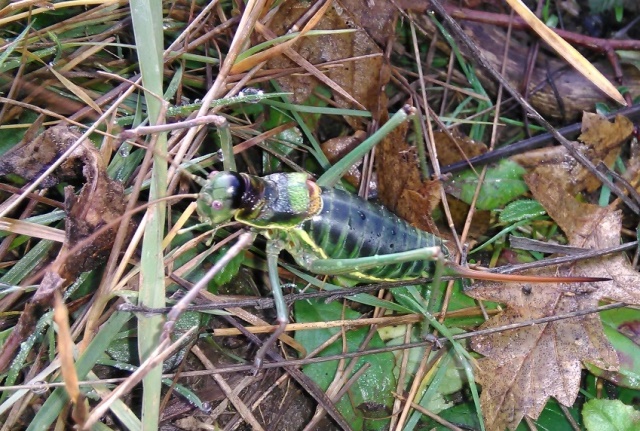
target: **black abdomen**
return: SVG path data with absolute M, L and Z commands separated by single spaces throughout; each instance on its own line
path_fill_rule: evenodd
M 370 203 L 350 193 L 335 189 L 329 189 L 322 192 L 323 207 L 320 214 L 304 222 L 303 227 L 330 258 L 341 259 L 390 254 L 427 247 L 440 246 L 446 257 L 448 252 L 441 239 L 433 235 L 415 228 L 382 206 Z M 416 261 L 373 268 L 362 272 L 374 279 L 408 279 L 420 277 L 431 270 L 432 261 Z

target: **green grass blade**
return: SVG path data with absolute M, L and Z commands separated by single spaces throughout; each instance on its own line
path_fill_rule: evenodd
M 137 51 L 143 83 L 146 90 L 145 97 L 148 110 L 147 114 L 150 124 L 155 124 L 159 121 L 163 103 L 154 95 L 163 95 L 163 27 L 162 2 L 150 0 L 131 0 L 130 6 Z M 147 223 L 142 243 L 141 278 L 139 304 L 150 307 L 163 307 L 165 302 L 163 256 L 162 241 L 164 234 L 166 211 L 165 205 L 159 204 L 150 207 L 146 215 Z M 143 378 L 142 417 L 143 430 L 157 430 L 158 426 L 161 395 L 161 365 L 157 365 Z M 152 177 L 149 198 L 151 202 L 166 196 L 167 183 L 166 134 L 160 134 L 157 138 L 153 156 Z M 157 345 L 163 321 L 162 316 L 140 316 L 138 325 L 140 361 L 144 361 Z
M 117 335 L 122 327 L 129 319 L 131 315 L 128 313 L 115 313 L 101 328 L 85 351 L 78 359 L 76 365 L 76 369 L 79 379 L 84 379 L 106 348 Z M 46 430 L 58 416 L 63 407 L 70 401 L 64 388 L 60 387 L 53 391 L 42 406 L 27 429 L 27 431 L 33 431 Z M 24 393 L 20 391 L 13 394 L 7 402 L 11 401 L 13 397 L 19 398 L 25 394 L 28 390 L 24 390 Z
M 18 36 L 11 42 L 0 56 L 0 67 L 1 69 L 7 59 L 11 54 L 18 46 L 20 42 L 26 35 L 29 31 L 33 22 L 30 22 Z
M 403 107 L 395 114 L 379 129 L 372 135 L 328 170 L 317 180 L 317 184 L 322 187 L 331 187 L 336 184 L 339 180 L 349 169 L 355 162 L 361 158 L 388 134 L 394 129 L 409 118 L 410 114 Z

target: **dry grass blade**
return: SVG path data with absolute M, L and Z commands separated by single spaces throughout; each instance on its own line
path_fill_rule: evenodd
M 106 5 L 118 3 L 122 0 L 73 0 L 56 3 L 47 3 L 40 7 L 13 15 L 0 19 L 0 25 L 5 25 L 12 22 L 39 14 L 61 9 L 80 6 L 86 7 L 92 5 Z M 34 4 L 39 4 L 43 3 L 38 1 L 36 2 L 16 2 L 7 6 L 0 11 L 0 16 L 10 13 L 19 7 L 27 9 Z
M 253 55 L 234 64 L 230 71 L 231 74 L 234 74 L 246 71 L 259 64 L 285 52 L 287 50 L 309 31 L 312 30 L 322 17 L 332 2 L 328 0 L 318 11 L 299 33 L 298 35 L 291 39 L 267 50 Z
M 93 100 L 86 91 L 79 86 L 75 84 L 53 68 L 48 66 L 48 70 L 72 93 L 75 95 L 98 113 L 103 114 L 102 110 L 100 108 Z
M 74 362 L 74 346 L 69 325 L 69 317 L 67 308 L 63 301 L 59 291 L 55 291 L 54 296 L 54 320 L 58 326 L 58 346 L 61 363 L 61 370 L 66 390 L 73 404 L 73 415 L 75 422 L 81 425 L 84 421 L 88 413 L 84 396 L 79 389 L 79 381 Z
M 506 0 L 509 5 L 513 8 L 515 12 L 525 20 L 537 34 L 571 65 L 605 93 L 617 102 L 626 107 L 627 103 L 611 82 L 575 49 L 543 23 L 523 4 L 521 0 Z
M 0 230 L 17 234 L 22 234 L 37 238 L 49 240 L 62 243 L 65 241 L 65 232 L 59 229 L 53 228 L 46 226 L 21 220 L 13 219 L 4 217 L 0 217 Z

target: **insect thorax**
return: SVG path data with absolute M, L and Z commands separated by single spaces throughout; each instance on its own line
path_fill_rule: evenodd
M 245 224 L 261 229 L 287 229 L 298 225 L 319 212 L 322 208 L 322 202 L 320 198 L 320 189 L 314 182 L 310 181 L 308 175 L 301 173 L 277 173 L 261 177 L 251 177 L 251 182 L 255 189 L 260 189 L 261 193 L 251 207 L 240 211 L 236 214 L 236 219 Z

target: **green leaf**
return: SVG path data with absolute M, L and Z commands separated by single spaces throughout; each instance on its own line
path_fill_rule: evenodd
M 586 403 L 583 409 L 582 413 L 585 426 L 588 431 L 632 431 L 640 429 L 640 412 L 636 411 L 633 407 L 625 405 L 620 400 L 613 400 L 595 399 Z
M 356 372 L 366 364 L 371 366 L 354 384 L 345 396 L 340 399 L 336 406 L 353 428 L 359 430 L 383 430 L 388 426 L 393 399 L 391 395 L 396 385 L 394 374 L 395 358 L 391 352 L 360 357 L 355 368 Z M 300 323 L 359 318 L 359 313 L 345 308 L 338 302 L 324 303 L 320 301 L 297 301 L 294 309 L 296 321 Z M 338 360 L 304 366 L 303 371 L 324 390 L 329 386 L 337 372 Z M 322 344 L 335 333 L 340 332 L 339 328 L 297 331 L 295 338 L 310 352 Z M 360 328 L 346 332 L 347 351 L 357 351 L 368 332 L 368 328 Z M 342 353 L 342 340 L 338 340 L 322 351 L 320 357 Z M 385 346 L 377 333 L 366 347 L 370 349 Z
M 589 363 L 585 364 L 588 370 L 597 376 L 611 381 L 617 385 L 634 389 L 640 389 L 640 347 L 637 343 L 637 336 L 633 328 L 637 328 L 640 323 L 640 310 L 628 308 L 621 308 L 621 309 L 605 311 L 601 313 L 601 318 L 605 335 L 612 345 L 620 359 L 620 369 L 616 372 L 603 370 Z
M 219 287 L 230 282 L 237 274 L 244 259 L 244 255 L 245 254 L 241 253 L 236 256 L 220 271 L 213 277 L 212 281 L 215 285 Z M 223 247 L 216 255 L 218 258 L 222 256 L 228 251 L 228 247 Z
M 623 17 L 624 13 L 624 7 L 621 5 L 614 7 L 614 12 L 616 19 L 616 20 L 618 23 L 622 22 Z
M 568 417 L 572 417 L 574 421 L 580 425 L 580 409 L 574 406 L 570 407 L 561 406 L 555 399 L 550 399 L 546 404 L 541 414 L 534 422 L 537 430 L 544 431 L 574 431 L 577 429 L 573 426 Z M 529 431 L 532 429 L 521 422 L 519 428 L 518 426 L 517 431 Z
M 508 160 L 502 160 L 498 165 L 488 169 L 476 203 L 476 208 L 482 210 L 492 210 L 502 207 L 514 199 L 524 194 L 528 189 L 523 179 L 525 169 L 516 163 Z M 473 171 L 468 170 L 463 172 L 444 183 L 445 191 L 468 204 L 471 204 L 474 196 L 478 181 L 478 178 Z
M 518 200 L 508 204 L 500 214 L 499 219 L 502 224 L 511 224 L 523 220 L 529 219 L 540 216 L 545 215 L 546 211 L 542 205 L 538 201 L 532 200 Z
M 29 32 L 31 28 L 32 23 L 28 23 L 20 34 L 16 38 L 12 40 L 12 42 L 5 46 L 4 51 L 0 56 L 0 67 L 2 67 L 5 62 L 14 51 L 15 49 L 19 47 L 21 42 Z

